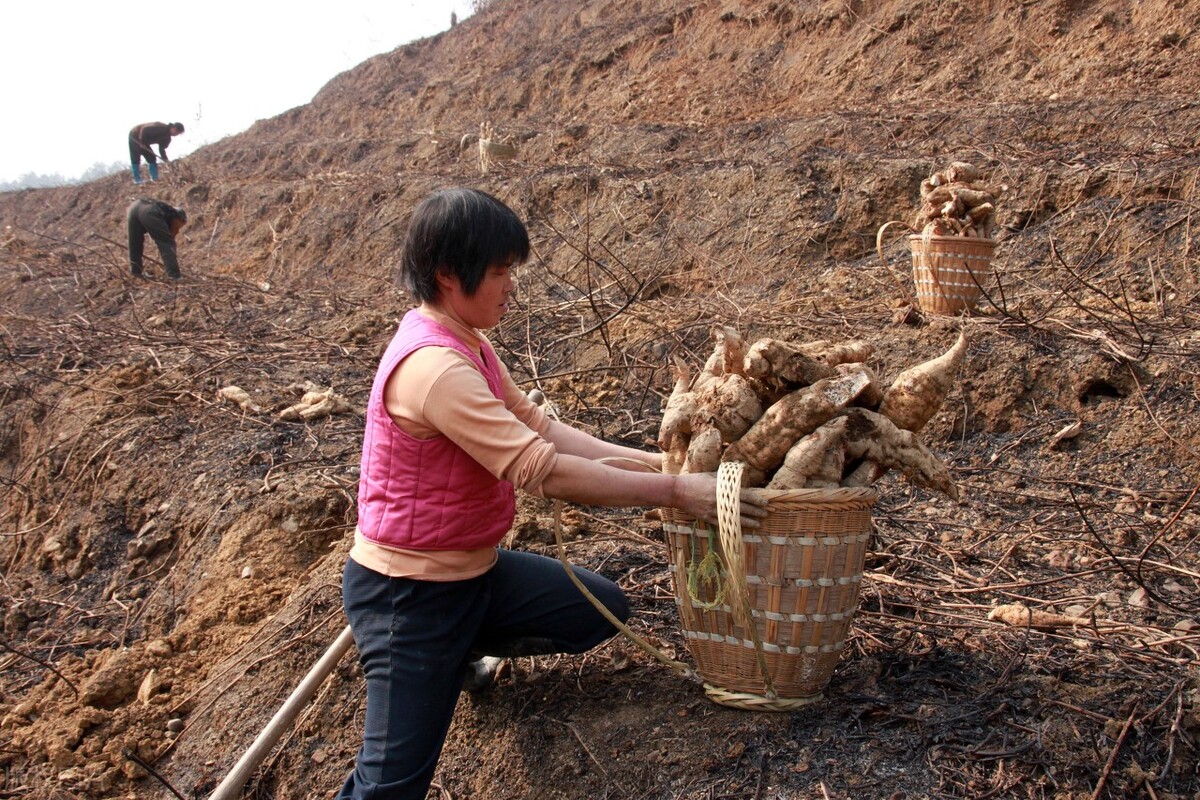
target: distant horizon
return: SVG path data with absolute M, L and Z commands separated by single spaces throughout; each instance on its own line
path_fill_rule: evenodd
M 65 175 L 61 173 L 27 173 L 11 180 L 0 179 L 0 191 L 17 191 L 24 188 L 49 188 L 86 183 L 129 170 L 130 166 L 124 161 L 117 160 L 110 163 L 96 163 L 76 175 Z
M 69 10 L 71 25 L 63 25 L 63 9 L 45 4 L 20 5 L 5 11 L 8 39 L 0 50 L 0 69 L 10 76 L 30 76 L 9 84 L 8 108 L 22 110 L 19 117 L 11 113 L 0 130 L 0 185 L 17 184 L 30 177 L 59 177 L 72 184 L 99 165 L 121 164 L 128 170 L 127 134 L 131 127 L 147 121 L 182 122 L 187 129 L 166 150 L 170 159 L 185 157 L 198 148 L 246 131 L 256 122 L 307 104 L 330 80 L 370 58 L 449 29 L 452 12 L 461 22 L 473 14 L 474 0 L 411 0 L 404 3 L 362 0 L 340 15 L 272 0 L 251 4 L 215 0 L 203 7 L 176 5 L 154 7 L 154 22 L 134 22 L 102 4 L 82 4 Z

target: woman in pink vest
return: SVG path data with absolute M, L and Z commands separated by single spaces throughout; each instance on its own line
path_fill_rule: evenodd
M 710 475 L 660 475 L 661 455 L 608 443 L 548 417 L 516 385 L 482 332 L 497 325 L 508 307 L 516 267 L 528 258 L 530 246 L 526 227 L 503 202 L 478 190 L 454 189 L 435 192 L 420 203 L 411 218 L 401 263 L 406 288 L 421 305 L 406 314 L 381 361 L 368 400 L 354 544 L 343 574 L 343 600 L 368 685 L 364 743 L 339 798 L 425 798 L 461 689 L 485 686 L 499 657 L 585 652 L 617 632 L 572 583 L 557 559 L 497 548 L 515 517 L 514 489 L 583 504 L 610 506 L 671 506 L 698 518 L 716 520 L 715 479 Z M 630 612 L 622 589 L 604 577 L 576 567 L 576 575 L 619 620 Z M 754 492 L 743 494 L 744 523 L 753 528 L 766 511 Z M 641 462 L 655 471 L 620 468 L 598 461 L 612 456 Z

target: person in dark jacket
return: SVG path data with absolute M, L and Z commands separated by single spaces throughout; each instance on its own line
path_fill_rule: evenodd
M 127 213 L 128 239 L 131 274 L 138 278 L 143 275 L 144 236 L 148 233 L 157 245 L 167 276 L 175 280 L 181 278 L 176 251 L 176 235 L 187 221 L 186 211 L 161 201 L 150 199 L 138 199 L 131 204 Z
M 166 150 L 173 137 L 181 134 L 185 131 L 183 123 L 173 122 L 168 124 L 160 122 L 151 122 L 138 125 L 130 130 L 128 143 L 134 184 L 141 184 L 140 162 L 143 157 L 146 159 L 151 182 L 158 179 L 157 158 L 161 158 L 165 162 L 169 162 Z M 152 148 L 153 144 L 158 146 L 157 157 Z

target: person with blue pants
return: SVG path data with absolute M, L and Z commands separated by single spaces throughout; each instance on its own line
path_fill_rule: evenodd
M 130 130 L 128 140 L 133 184 L 141 184 L 140 163 L 143 157 L 146 161 L 151 182 L 158 180 L 157 158 L 161 158 L 165 163 L 170 161 L 165 151 L 173 137 L 182 134 L 185 129 L 183 124 L 179 122 L 165 123 L 157 122 L 139 124 Z M 152 148 L 153 144 L 158 146 L 157 157 Z

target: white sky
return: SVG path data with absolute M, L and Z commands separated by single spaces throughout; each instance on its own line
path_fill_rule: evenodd
M 260 0 L 174 0 L 138 3 L 103 0 L 6 2 L 0 10 L 0 73 L 4 78 L 0 117 L 0 181 L 12 181 L 29 173 L 75 178 L 96 163 L 128 162 L 127 133 L 132 126 L 147 121 L 182 122 L 187 131 L 173 140 L 167 152 L 173 159 L 310 100 L 327 81 L 372 56 L 448 29 L 452 10 L 461 22 L 471 14 L 471 0 L 346 0 L 339 2 Z

